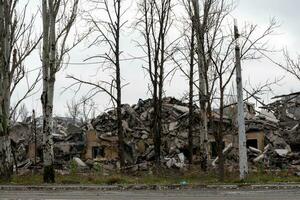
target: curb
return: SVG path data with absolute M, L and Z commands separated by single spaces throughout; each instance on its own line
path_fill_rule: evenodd
M 80 191 L 78 190 L 85 191 L 115 191 L 138 190 L 205 190 L 203 189 L 210 190 L 244 190 L 248 189 L 253 190 L 275 190 L 281 189 L 279 190 L 294 189 L 300 189 L 300 184 L 275 184 L 253 185 L 249 184 L 231 185 L 188 185 L 184 186 L 179 184 L 173 185 L 116 185 L 104 185 L 100 186 L 94 185 L 53 185 L 42 185 L 36 186 L 32 185 L 28 186 L 16 185 L 0 185 L 0 191 L 23 191 L 27 190 L 38 191 L 44 190 L 49 191 L 55 190 L 56 191 Z

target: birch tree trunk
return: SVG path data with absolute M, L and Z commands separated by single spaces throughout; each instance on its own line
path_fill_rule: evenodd
M 55 176 L 53 164 L 54 158 L 53 148 L 52 129 L 52 119 L 53 101 L 53 97 L 55 77 L 53 80 L 53 72 L 51 72 L 51 65 L 55 64 L 55 43 L 52 47 L 53 36 L 55 42 L 55 16 L 53 20 L 53 11 L 51 11 L 51 7 L 53 9 L 53 0 L 43 0 L 42 4 L 43 26 L 43 58 L 42 62 L 43 68 L 43 91 L 41 99 L 43 111 L 43 150 L 44 172 L 44 182 L 51 183 L 55 182 Z M 53 58 L 53 49 L 54 51 L 54 61 Z
M 208 140 L 208 129 L 207 125 L 208 121 L 207 112 L 207 86 L 206 77 L 205 73 L 206 73 L 204 62 L 204 51 L 203 46 L 205 42 L 204 39 L 204 30 L 203 26 L 200 21 L 200 11 L 199 4 L 198 0 L 193 0 L 193 5 L 195 18 L 194 23 L 195 28 L 196 32 L 197 46 L 198 64 L 199 84 L 199 93 L 198 91 L 199 96 L 200 114 L 201 119 L 200 130 L 200 141 L 201 163 L 201 168 L 205 170 L 206 170 L 207 166 L 208 150 L 207 144 Z
M 66 42 L 76 18 L 79 0 L 67 1 L 62 2 L 61 0 L 42 0 L 43 34 L 43 53 L 42 57 L 43 79 L 43 91 L 41 99 L 43 111 L 43 148 L 44 170 L 44 182 L 49 183 L 55 182 L 55 173 L 53 164 L 54 160 L 53 143 L 52 133 L 53 129 L 53 108 L 54 90 L 56 78 L 56 74 L 62 66 L 65 55 L 82 41 L 80 38 L 67 48 L 66 46 Z M 55 26 L 58 24 L 59 27 Z
M 9 27 L 9 20 L 6 15 L 8 11 L 7 12 L 8 1 L 0 1 L 0 49 L 0 104 L 1 102 L 0 111 L 0 178 L 2 179 L 9 180 L 11 176 L 13 167 L 13 163 L 11 145 L 9 137 L 9 119 L 8 121 L 9 115 L 10 96 L 9 77 L 9 54 L 10 50 L 9 41 L 8 37 L 10 36 Z
M 0 123 L 1 129 L 0 127 L 1 155 L 0 160 L 5 163 L 0 163 L 0 168 L 12 169 L 11 152 L 10 142 L 8 138 L 9 132 L 10 121 L 20 103 L 30 95 L 39 80 L 39 75 L 21 98 L 16 103 L 12 108 L 11 105 L 11 97 L 17 86 L 25 76 L 25 68 L 23 64 L 24 60 L 28 57 L 38 44 L 40 39 L 34 41 L 26 35 L 33 32 L 33 28 L 34 16 L 30 20 L 26 20 L 26 9 L 24 9 L 22 13 L 17 11 L 19 0 L 1 0 L 0 3 L 0 91 L 1 110 L 0 113 L 1 119 Z M 5 175 L 3 176 L 9 177 L 13 170 L 7 171 L 0 169 L 0 176 Z

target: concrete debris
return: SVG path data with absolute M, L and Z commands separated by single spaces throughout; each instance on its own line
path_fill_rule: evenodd
M 300 172 L 295 172 L 295 175 L 299 177 L 300 177 Z
M 249 150 L 257 154 L 261 154 L 262 153 L 261 150 L 258 149 L 253 147 L 249 146 Z
M 175 165 L 176 161 L 176 159 L 175 158 L 171 158 L 167 159 L 167 158 L 165 159 L 169 161 L 166 162 L 167 167 L 170 168 Z
M 85 168 L 87 168 L 87 164 L 83 162 L 80 158 L 76 157 L 73 158 L 73 159 L 76 163 L 78 167 Z
M 278 155 L 283 157 L 286 156 L 288 156 L 286 155 L 290 152 L 286 149 L 275 149 L 275 151 Z
M 298 95 L 287 96 L 263 108 L 261 112 L 255 113 L 254 104 L 245 103 L 245 117 L 247 141 L 248 160 L 252 168 L 262 164 L 266 169 L 282 169 L 292 167 L 300 170 L 300 107 L 300 99 Z M 112 109 L 96 117 L 86 124 L 80 124 L 69 118 L 55 117 L 53 122 L 54 126 L 53 135 L 56 168 L 64 170 L 67 163 L 74 161 L 79 167 L 106 172 L 120 168 L 118 150 L 117 121 L 116 110 Z M 130 171 L 145 170 L 150 170 L 154 163 L 154 147 L 153 134 L 151 130 L 151 123 L 153 114 L 152 99 L 144 100 L 140 99 L 137 104 L 131 106 L 127 104 L 122 105 L 122 124 L 124 132 L 126 170 Z M 161 158 L 162 166 L 171 169 L 184 169 L 186 165 L 186 157 L 188 157 L 188 130 L 189 126 L 188 115 L 188 104 L 173 98 L 169 97 L 163 99 L 162 112 Z M 17 168 L 28 169 L 33 166 L 42 165 L 42 119 L 37 117 L 35 130 L 30 123 L 18 123 L 11 127 L 10 137 L 13 145 L 14 157 Z M 223 127 L 227 127 L 224 135 L 224 147 L 225 165 L 233 170 L 238 169 L 238 149 L 236 125 L 236 105 L 226 107 L 223 118 Z M 212 111 L 212 120 L 209 125 L 209 152 L 210 164 L 215 167 L 219 159 L 216 154 L 216 143 L 213 136 L 218 126 L 220 117 L 217 111 Z M 194 105 L 194 119 L 193 128 L 194 152 L 193 156 L 195 163 L 200 160 L 200 140 L 199 136 L 200 128 L 200 110 Z
M 230 144 L 223 149 L 223 154 L 226 158 L 226 154 L 232 149 L 233 145 L 231 142 Z M 214 167 L 216 167 L 216 164 L 219 159 L 219 157 L 217 157 L 213 160 L 212 165 Z
M 273 112 L 277 119 L 279 120 L 278 127 L 279 132 L 287 143 L 290 145 L 292 151 L 300 151 L 300 130 L 299 126 L 300 118 L 300 94 L 298 91 L 297 93 L 293 93 L 286 95 L 284 95 L 273 97 L 277 100 L 263 108 L 267 110 Z
M 257 163 L 257 162 L 261 161 L 265 158 L 265 154 L 262 154 L 258 156 L 254 159 L 253 158 L 253 162 Z
M 42 117 L 35 119 L 36 123 L 35 127 L 33 126 L 30 117 L 27 123 L 16 123 L 11 127 L 10 134 L 10 138 L 12 142 L 13 150 L 14 161 L 16 167 L 22 169 L 33 168 L 38 165 L 42 166 L 42 159 L 43 155 L 42 146 Z M 68 161 L 72 160 L 73 157 L 80 157 L 82 152 L 85 148 L 85 140 L 84 131 L 82 127 L 80 127 L 78 123 L 74 123 L 73 119 L 61 117 L 54 117 L 53 120 L 54 127 L 52 137 L 53 135 L 54 146 L 55 162 L 56 168 L 64 168 L 64 167 Z
M 166 165 L 169 168 L 175 167 L 176 168 L 181 169 L 185 167 L 185 157 L 183 153 L 179 153 L 176 157 L 172 158 L 164 158 L 167 160 Z
M 248 156 L 248 160 L 251 168 L 256 168 L 258 162 L 260 167 L 262 163 L 265 169 L 276 169 L 296 168 L 300 171 L 300 164 L 298 155 L 300 154 L 300 97 L 300 93 L 294 93 L 292 94 L 275 97 L 278 100 L 266 106 L 263 106 L 260 112 L 255 111 L 254 107 L 255 106 L 245 102 L 245 116 Z M 229 154 L 235 155 L 230 158 L 227 154 L 226 158 L 227 166 L 234 166 L 238 163 L 235 157 L 238 157 L 238 148 L 234 148 Z M 236 118 L 236 106 L 234 105 L 226 108 L 224 112 L 234 122 Z
M 144 100 L 140 99 L 136 105 L 130 106 L 126 104 L 122 106 L 123 127 L 125 138 L 125 146 L 126 164 L 129 166 L 136 165 L 140 165 L 144 163 L 153 163 L 154 159 L 154 150 L 153 133 L 151 133 L 151 120 L 153 112 L 152 103 L 152 99 Z M 169 168 L 181 168 L 185 167 L 185 158 L 188 151 L 187 147 L 189 142 L 187 141 L 188 135 L 188 104 L 182 102 L 173 98 L 163 98 L 162 127 L 162 164 Z M 93 133 L 95 136 L 92 141 L 88 141 L 86 144 L 93 143 L 93 148 L 101 148 L 104 152 L 103 154 L 92 155 L 88 155 L 89 158 L 94 159 L 100 157 L 107 162 L 113 163 L 117 162 L 117 159 L 111 157 L 105 153 L 107 148 L 114 145 L 117 141 L 116 110 L 112 110 L 98 116 L 92 120 L 93 129 L 97 132 Z M 196 120 L 195 122 L 195 133 L 200 127 Z M 199 115 L 195 115 L 195 120 L 199 119 Z M 194 140 L 197 141 L 196 133 Z M 198 148 L 196 144 L 194 148 Z

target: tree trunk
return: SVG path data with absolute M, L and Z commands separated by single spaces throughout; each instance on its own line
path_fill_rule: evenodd
M 122 91 L 121 85 L 120 58 L 119 60 L 120 52 L 120 30 L 121 4 L 120 0 L 118 0 L 117 3 L 117 15 L 116 34 L 116 49 L 115 53 L 116 61 L 116 77 L 117 97 L 117 121 L 118 131 L 119 151 L 118 151 L 120 162 L 121 169 L 125 167 L 124 147 L 124 139 L 122 122 L 121 103 L 121 89 Z
M 152 131 L 154 139 L 154 143 L 155 161 L 158 168 L 160 165 L 160 140 L 159 133 L 158 120 L 159 110 L 157 92 L 157 79 L 158 81 L 157 74 L 157 69 L 155 69 L 155 73 L 156 73 L 154 80 L 154 84 L 153 99 L 153 114 Z
M 6 180 L 10 180 L 13 170 L 13 159 L 10 139 L 9 138 L 9 118 L 10 96 L 9 77 L 10 51 L 10 47 L 9 42 L 10 30 L 9 28 L 10 24 L 10 20 L 6 17 L 8 17 L 8 1 L 0 1 L 0 104 L 0 163 L 0 177 Z
M 201 112 L 200 113 L 201 122 L 200 127 L 200 143 L 201 163 L 201 167 L 203 170 L 207 170 L 207 164 L 208 152 L 207 143 L 208 141 L 207 137 L 208 132 L 207 125 L 208 122 L 207 117 L 207 92 L 205 70 L 204 62 L 203 58 L 204 58 L 203 46 L 205 42 L 204 39 L 204 31 L 202 27 L 202 25 L 200 21 L 200 16 L 199 12 L 200 12 L 198 0 L 193 0 L 193 5 L 195 14 L 195 18 L 194 22 L 196 31 L 197 45 L 198 64 L 199 84 L 199 103 Z
M 224 149 L 223 140 L 222 134 L 221 130 L 222 126 L 221 123 L 217 134 L 218 135 L 216 139 L 218 155 L 218 167 L 219 181 L 223 182 L 224 180 L 224 160 L 223 147 Z
M 54 159 L 53 146 L 52 131 L 52 127 L 53 97 L 54 93 L 55 73 L 55 58 L 56 54 L 55 27 L 55 18 L 53 5 L 53 1 L 49 0 L 50 1 L 44 0 L 42 5 L 43 11 L 42 13 L 43 17 L 43 78 L 43 91 L 41 99 L 43 111 L 43 149 L 44 169 L 44 173 L 43 175 L 45 183 L 51 183 L 55 182 L 55 175 L 53 163 Z
M 190 65 L 189 84 L 189 119 L 188 136 L 189 162 L 191 165 L 193 162 L 193 125 L 194 121 L 193 96 L 194 96 L 193 92 L 194 76 L 194 45 L 195 47 L 194 40 L 194 23 L 192 18 L 191 38 L 190 60 Z
M 160 137 L 160 129 L 159 125 L 160 115 L 160 108 L 159 89 L 159 80 L 160 82 L 159 75 L 159 57 L 159 48 L 160 42 L 158 42 L 159 45 L 155 51 L 154 62 L 154 69 L 153 96 L 153 106 L 154 110 L 153 115 L 153 126 L 154 140 L 154 144 L 155 158 L 156 166 L 159 167 L 160 165 L 161 146 Z M 161 35 L 159 35 L 159 39 L 161 39 Z M 161 34 L 161 33 L 162 32 L 158 33 Z
M 9 106 L 10 100 L 9 89 L 7 89 L 7 80 L 8 82 L 6 71 L 2 67 L 6 68 L 7 66 L 3 65 L 1 61 L 1 69 L 0 75 L 1 73 L 0 80 L 2 76 L 7 77 L 1 80 L 0 87 L 0 103 L 1 101 L 0 110 L 0 178 L 4 180 L 8 180 L 10 179 L 13 172 L 13 159 L 11 146 L 11 142 L 9 138 Z M 5 72 L 4 74 L 2 73 Z
M 162 121 L 163 88 L 164 80 L 164 64 L 166 61 L 166 44 L 165 46 L 167 31 L 168 33 L 170 22 L 170 15 L 172 6 L 170 0 L 154 1 L 145 1 L 143 3 L 143 7 L 142 11 L 144 16 L 145 30 L 143 34 L 146 40 L 148 59 L 149 69 L 149 73 L 151 81 L 153 88 L 153 103 L 152 101 L 153 108 L 151 128 L 152 134 L 154 141 L 155 161 L 158 168 L 160 166 L 161 148 Z
M 53 128 L 53 121 L 52 117 L 53 113 L 53 103 L 54 85 L 54 81 L 52 81 L 48 83 L 48 89 L 46 98 L 47 100 L 45 106 L 43 125 L 43 134 L 44 132 L 43 139 L 43 146 L 44 146 L 43 150 L 44 168 L 44 182 L 47 183 L 54 183 L 55 181 L 55 173 L 53 164 L 54 160 L 53 143 L 53 138 L 52 134 Z
M 218 154 L 219 159 L 218 161 L 219 179 L 220 181 L 224 181 L 224 160 L 223 147 L 224 149 L 223 140 L 223 124 L 224 106 L 224 91 L 222 87 L 223 84 L 222 79 L 220 76 L 220 109 L 219 113 L 220 115 L 219 122 L 219 126 L 216 140 L 217 144 Z
M 123 132 L 122 119 L 121 106 L 121 102 L 118 98 L 117 105 L 117 118 L 118 134 L 118 142 L 119 140 L 118 149 L 118 153 L 120 161 L 120 166 L 122 170 L 125 166 L 124 148 L 124 137 Z M 118 93 L 119 95 L 119 92 Z
M 11 146 L 11 142 L 8 136 L 0 136 L 0 180 L 6 180 L 6 181 L 10 180 L 12 174 L 13 168 L 13 158 Z
M 162 113 L 163 95 L 163 85 L 164 73 L 163 64 L 160 65 L 159 83 L 158 92 L 159 92 L 158 101 L 157 119 L 157 150 L 158 152 L 157 157 L 158 165 L 160 165 L 161 149 L 161 144 L 162 126 Z
M 162 113 L 163 95 L 164 75 L 164 70 L 165 50 L 165 35 L 164 31 L 160 31 L 161 42 L 160 59 L 160 63 L 158 64 L 159 68 L 158 90 L 158 102 L 157 119 L 158 117 L 157 125 L 158 129 L 157 127 L 157 150 L 158 151 L 157 158 L 158 163 L 160 166 L 161 148 L 160 150 L 161 145 L 162 125 Z M 165 17 L 164 15 L 161 19 L 160 28 L 164 27 L 164 17 Z
M 12 173 L 13 175 L 13 158 L 12 151 L 11 142 L 9 138 L 9 118 L 10 96 L 10 89 L 8 85 L 8 75 L 7 66 L 3 65 L 5 66 L 4 75 L 3 74 L 1 75 L 5 77 L 4 78 L 1 83 L 2 88 L 0 89 L 2 90 L 0 95 L 1 97 L 1 102 L 0 117 L 1 115 L 0 124 L 0 174 L 0 178 L 2 178 L 6 180 L 10 180 Z M 2 70 L 1 68 L 1 72 L 3 72 Z

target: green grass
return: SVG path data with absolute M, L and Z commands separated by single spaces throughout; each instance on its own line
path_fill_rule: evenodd
M 90 173 L 86 174 L 72 173 L 68 175 L 56 175 L 56 184 L 65 184 L 69 185 L 78 184 L 84 184 L 89 185 L 93 184 L 100 185 L 113 185 L 118 184 L 122 185 L 135 184 L 158 185 L 162 185 L 179 184 L 185 181 L 188 185 L 223 184 L 255 184 L 278 183 L 300 183 L 300 177 L 293 175 L 293 173 L 287 171 L 271 172 L 261 172 L 251 173 L 245 181 L 241 182 L 237 173 L 227 173 L 224 182 L 219 182 L 216 174 L 212 172 L 206 173 L 201 172 L 196 170 L 190 170 L 186 172 L 182 172 L 174 170 L 159 170 L 159 173 L 150 173 L 148 172 L 131 174 L 127 175 L 117 173 L 105 176 L 98 173 Z M 0 184 L 25 185 L 38 185 L 43 184 L 43 178 L 41 174 L 28 174 L 26 175 L 13 176 L 12 180 L 8 183 L 0 180 Z
M 292 173 L 287 171 L 279 171 L 277 172 L 272 172 L 256 173 L 250 174 L 250 175 L 246 180 L 247 183 L 251 183 L 253 184 L 258 183 L 256 184 L 263 183 L 300 183 L 300 177 L 296 176 Z

